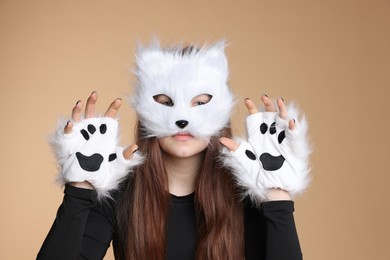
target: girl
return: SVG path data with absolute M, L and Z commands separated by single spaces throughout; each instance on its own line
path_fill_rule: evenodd
M 60 173 L 59 182 L 65 185 L 64 199 L 58 211 L 56 219 L 38 254 L 38 259 L 102 259 L 112 240 L 116 259 L 148 260 L 153 259 L 185 260 L 190 259 L 303 259 L 293 217 L 294 206 L 291 197 L 301 193 L 308 184 L 308 158 L 310 151 L 306 136 L 307 125 L 305 119 L 298 120 L 298 112 L 293 106 L 287 108 L 282 98 L 278 99 L 275 106 L 272 100 L 265 95 L 261 97 L 266 111 L 259 112 L 254 102 L 246 98 L 245 103 L 250 115 L 247 120 L 248 140 L 233 140 L 229 120 L 234 102 L 234 98 L 228 86 L 228 67 L 223 42 L 201 48 L 189 47 L 161 48 L 158 42 L 154 41 L 147 47 L 139 46 L 136 57 L 136 87 L 131 102 L 137 113 L 136 143 L 125 149 L 117 147 L 117 112 L 122 102 L 120 98 L 113 101 L 103 117 L 95 117 L 95 106 L 98 96 L 96 92 L 92 93 L 86 103 L 84 115 L 81 100 L 73 107 L 71 120 L 60 126 L 52 142 L 57 154 Z

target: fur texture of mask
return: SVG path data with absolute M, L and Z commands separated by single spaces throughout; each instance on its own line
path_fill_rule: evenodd
M 220 130 L 228 124 L 234 102 L 234 97 L 228 85 L 228 77 L 229 73 L 227 59 L 225 53 L 225 42 L 221 41 L 209 46 L 195 47 L 186 53 L 183 53 L 183 45 L 170 49 L 162 49 L 157 39 L 148 46 L 138 46 L 136 57 L 136 84 L 135 93 L 130 101 L 137 113 L 140 122 L 149 137 L 157 137 L 171 136 L 181 132 L 185 132 L 199 138 L 206 138 L 218 134 Z M 195 97 L 204 94 L 212 96 L 211 100 L 205 105 L 193 106 L 192 101 Z M 161 94 L 168 96 L 173 102 L 173 106 L 166 106 L 155 101 L 154 97 Z M 177 127 L 176 122 L 180 120 L 188 121 L 188 125 L 184 128 Z

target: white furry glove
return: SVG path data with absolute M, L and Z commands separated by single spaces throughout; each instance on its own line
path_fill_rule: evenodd
M 142 156 L 136 151 L 130 160 L 126 160 L 123 156 L 123 148 L 117 146 L 118 142 L 118 121 L 109 117 L 95 117 L 82 120 L 74 124 L 73 128 L 71 133 L 65 135 L 63 125 L 59 126 L 53 138 L 51 143 L 56 152 L 58 162 L 59 172 L 58 181 L 62 184 L 69 182 L 79 182 L 88 181 L 95 188 L 99 198 L 109 196 L 109 191 L 117 188 L 118 184 L 124 177 L 128 175 L 131 169 L 142 162 Z
M 242 141 L 238 148 L 233 152 L 228 153 L 225 163 L 232 167 L 238 184 L 244 188 L 245 195 L 249 195 L 252 200 L 257 204 L 267 200 L 267 193 L 269 188 L 279 188 L 288 191 L 292 197 L 304 191 L 309 181 L 308 175 L 309 171 L 309 166 L 308 161 L 310 153 L 310 148 L 307 136 L 307 122 L 304 117 L 298 122 L 299 113 L 295 107 L 291 105 L 287 108 L 288 114 L 286 119 L 281 119 L 277 112 L 258 112 L 247 117 L 247 122 L 248 142 Z M 293 130 L 289 130 L 289 120 L 295 119 L 295 126 Z

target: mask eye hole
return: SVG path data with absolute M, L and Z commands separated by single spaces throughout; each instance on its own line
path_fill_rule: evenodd
M 174 106 L 174 104 L 171 98 L 168 96 L 164 94 L 159 94 L 154 96 L 153 97 L 153 98 L 156 102 L 165 106 L 172 107 Z
M 207 104 L 212 98 L 212 95 L 208 94 L 202 94 L 200 95 L 199 95 L 193 98 L 191 102 L 192 104 L 192 106 L 198 106 Z

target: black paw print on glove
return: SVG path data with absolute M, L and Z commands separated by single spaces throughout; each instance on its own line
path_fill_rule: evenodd
M 83 170 L 91 172 L 94 172 L 99 170 L 101 165 L 104 160 L 104 158 L 101 154 L 97 153 L 95 153 L 89 156 L 84 155 L 80 152 L 76 152 L 76 156 L 80 166 Z M 87 130 L 83 129 L 80 130 L 80 132 L 86 141 L 89 141 L 91 135 L 95 134 L 96 130 L 97 130 L 95 126 L 91 124 L 87 125 Z M 99 132 L 103 135 L 107 132 L 107 125 L 105 124 L 101 124 L 99 128 Z M 116 153 L 112 153 L 114 154 L 110 154 L 108 160 L 109 162 L 114 161 L 117 157 Z
M 269 153 L 265 152 L 260 155 L 259 160 L 261 161 L 263 169 L 267 171 L 275 171 L 280 169 L 283 165 L 286 159 L 282 156 L 284 155 L 274 156 Z M 276 128 L 276 122 L 274 122 L 269 126 L 265 123 L 261 123 L 259 131 L 260 129 L 261 134 L 265 135 L 268 131 L 271 136 L 275 135 L 277 131 Z M 285 138 L 285 131 L 283 130 L 277 135 L 278 143 L 281 144 Z M 252 160 L 256 160 L 256 155 L 252 152 L 246 149 L 245 153 L 248 158 Z

